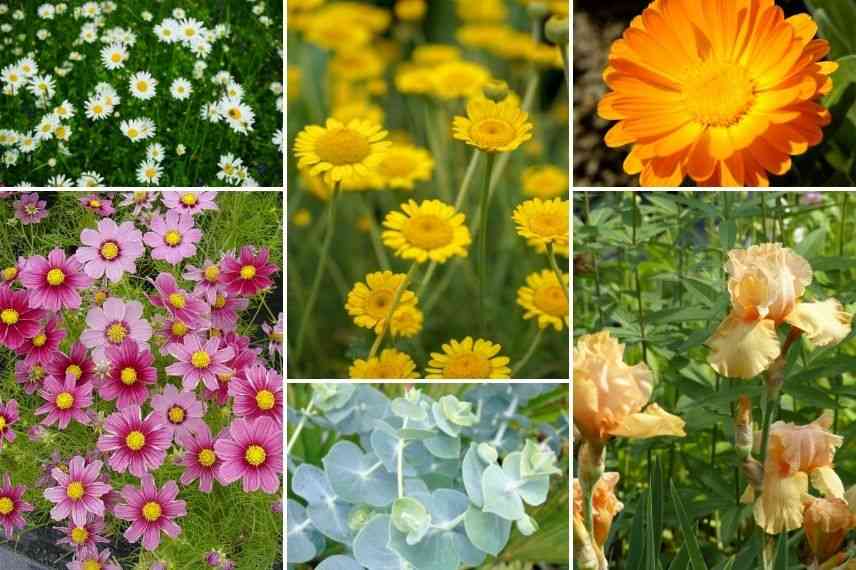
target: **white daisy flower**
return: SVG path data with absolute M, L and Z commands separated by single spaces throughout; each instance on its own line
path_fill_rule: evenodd
M 26 77 L 19 67 L 15 65 L 7 65 L 0 73 L 0 79 L 9 86 L 16 90 L 24 84 Z
M 28 78 L 38 74 L 39 70 L 38 65 L 34 59 L 29 57 L 21 59 L 17 62 L 16 66 L 20 72 L 23 76 Z
M 218 102 L 217 109 L 219 113 L 229 124 L 233 131 L 243 134 L 247 134 L 253 127 L 255 116 L 251 108 L 239 99 L 226 97 L 222 99 Z
M 217 178 L 229 182 L 237 181 L 236 173 L 243 164 L 241 158 L 236 157 L 231 153 L 226 153 L 220 157 L 218 164 L 220 170 L 217 174 Z
M 178 33 L 178 24 L 174 19 L 168 18 L 158 24 L 152 29 L 161 42 L 172 44 L 179 40 Z
M 54 136 L 60 141 L 68 141 L 71 135 L 72 130 L 70 126 L 62 124 L 58 125 L 54 131 Z
M 281 129 L 277 129 L 274 134 L 272 139 L 272 143 L 277 146 L 280 152 L 284 152 L 283 139 L 283 133 Z
M 174 8 L 172 12 L 172 16 L 177 19 L 182 19 L 186 17 L 186 15 L 185 11 L 181 8 Z
M 17 164 L 18 159 L 20 155 L 19 151 L 16 149 L 10 149 L 5 152 L 3 156 L 3 161 L 4 165 L 9 166 L 13 166 Z
M 144 139 L 144 133 L 142 121 L 137 119 L 123 121 L 120 125 L 120 129 L 124 135 L 128 137 L 133 143 Z
M 234 81 L 231 75 L 228 71 L 223 70 L 214 75 L 211 80 L 214 83 L 220 85 L 226 85 Z
M 91 44 L 98 40 L 98 30 L 96 26 L 92 23 L 86 23 L 81 27 L 80 38 L 83 42 Z
M 213 102 L 211 103 L 205 104 L 201 107 L 200 112 L 200 117 L 204 120 L 206 120 L 212 123 L 219 123 L 222 118 L 218 110 L 218 102 Z
M 145 71 L 140 71 L 129 78 L 129 88 L 131 95 L 138 99 L 144 100 L 148 100 L 154 97 L 156 93 L 156 88 L 158 81 L 149 73 Z
M 8 129 L 0 129 L 0 146 L 12 146 L 16 144 L 19 139 L 19 135 L 16 131 Z
M 281 95 L 283 92 L 283 84 L 280 82 L 272 82 L 269 86 L 269 88 L 273 94 L 277 95 Z
M 190 44 L 191 52 L 196 56 L 202 58 L 207 58 L 210 54 L 212 49 L 212 45 L 208 41 L 201 39 L 191 41 L 191 46 Z
M 14 187 L 19 187 L 28 188 L 33 187 L 32 183 L 31 183 L 27 181 L 23 181 L 19 183 Z
M 86 171 L 81 174 L 77 181 L 78 187 L 99 187 L 103 186 L 104 179 L 101 175 L 94 171 Z
M 178 100 L 184 100 L 190 97 L 193 91 L 191 83 L 186 79 L 179 77 L 172 82 L 170 89 L 172 97 Z
M 101 7 L 102 13 L 108 14 L 114 12 L 117 7 L 116 3 L 109 0 L 101 3 Z
M 61 104 L 54 108 L 53 112 L 60 120 L 73 118 L 75 114 L 75 107 L 68 100 L 64 100 Z
M 158 185 L 162 171 L 160 164 L 152 160 L 146 160 L 141 163 L 136 172 L 137 176 L 137 181 L 143 184 L 152 185 L 150 184 Z
M 18 142 L 18 147 L 21 153 L 28 154 L 36 149 L 39 145 L 39 140 L 34 137 L 33 133 L 25 133 Z
M 63 174 L 53 176 L 48 179 L 47 184 L 49 187 L 66 188 L 72 188 L 74 185 L 74 181 L 68 178 Z
M 159 163 L 164 159 L 164 148 L 161 144 L 157 143 L 152 143 L 147 147 L 146 151 L 146 155 L 149 160 Z
M 254 178 L 250 177 L 246 177 L 243 181 L 241 185 L 243 186 L 241 187 L 246 187 L 255 188 L 260 186 L 259 184 Z
M 145 10 L 141 13 L 141 17 L 144 21 L 149 22 L 153 19 L 153 15 L 150 11 Z
M 105 118 L 111 115 L 114 108 L 106 102 L 102 96 L 92 96 L 85 103 L 85 116 L 91 120 L 97 120 Z
M 55 114 L 51 113 L 50 114 L 44 115 L 35 128 L 36 132 L 35 137 L 41 141 L 53 139 L 55 129 L 60 125 L 60 119 Z
M 40 29 L 36 32 L 36 36 L 39 40 L 44 41 L 50 37 L 52 35 L 48 30 L 44 29 Z
M 101 49 L 101 59 L 104 66 L 110 71 L 122 68 L 125 66 L 125 61 L 129 58 L 128 53 L 124 45 L 119 43 L 114 43 Z
M 101 10 L 98 3 L 93 1 L 90 1 L 83 4 L 80 9 L 82 16 L 89 18 L 94 18 L 100 14 Z
M 176 148 L 176 152 L 177 156 L 183 156 L 186 152 L 186 148 L 184 144 L 178 144 Z
M 156 126 L 154 122 L 150 119 L 146 118 L 139 119 L 142 132 L 142 138 L 146 139 L 154 137 L 156 133 Z
M 225 97 L 235 99 L 242 99 L 244 94 L 244 90 L 241 85 L 234 81 L 230 81 L 226 86 L 225 93 Z
M 55 82 L 52 75 L 48 74 L 31 77 L 28 89 L 34 96 L 49 100 L 55 95 Z
M 194 40 L 203 34 L 205 29 L 203 23 L 193 18 L 186 18 L 180 17 L 178 23 L 178 34 L 181 41 L 187 45 Z

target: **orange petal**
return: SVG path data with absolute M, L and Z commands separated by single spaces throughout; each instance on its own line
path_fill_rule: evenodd
M 839 343 L 850 334 L 853 315 L 844 311 L 840 302 L 835 299 L 828 299 L 822 302 L 798 303 L 785 319 L 791 325 L 803 331 L 808 339 L 817 346 L 825 346 Z

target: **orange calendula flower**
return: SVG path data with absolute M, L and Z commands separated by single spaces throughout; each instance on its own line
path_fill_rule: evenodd
M 751 247 L 745 250 L 731 250 L 725 268 L 729 276 L 728 286 L 733 309 L 706 343 L 712 350 L 707 361 L 722 376 L 749 379 L 766 370 L 781 353 L 781 346 L 776 331 L 778 325 L 785 322 L 798 329 L 815 345 L 822 346 L 838 343 L 850 333 L 852 317 L 835 298 L 819 302 L 805 302 L 801 299 L 812 279 L 812 269 L 806 260 L 789 249 L 777 244 L 768 243 Z
M 830 76 L 839 65 L 823 59 L 830 50 L 826 40 L 814 39 L 818 26 L 807 13 L 787 18 L 773 0 L 654 0 L 612 46 L 603 78 L 611 91 L 601 100 L 597 111 L 602 118 L 618 121 L 604 139 L 609 147 L 633 146 L 623 166 L 628 174 L 639 174 L 642 186 L 678 186 L 688 176 L 699 185 L 722 186 L 769 186 L 769 173 L 782 175 L 791 169 L 791 156 L 801 154 L 822 140 L 822 128 L 830 123 L 830 114 L 818 101 L 833 88 Z
M 574 423 L 586 441 L 602 444 L 611 436 L 618 436 L 641 439 L 665 435 L 685 437 L 684 427 L 685 423 L 682 419 L 663 410 L 656 404 L 651 404 L 643 411 L 650 398 L 653 386 L 653 376 L 648 366 L 643 363 L 630 366 L 623 361 L 624 347 L 606 331 L 580 337 L 574 350 L 573 361 Z

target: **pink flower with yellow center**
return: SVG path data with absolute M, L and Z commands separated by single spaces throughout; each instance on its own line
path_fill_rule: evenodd
M 67 373 L 63 382 L 52 376 L 47 377 L 39 394 L 46 402 L 36 410 L 35 415 L 47 415 L 40 423 L 47 426 L 55 424 L 62 430 L 68 426 L 72 419 L 84 425 L 88 424 L 92 421 L 85 411 L 92 403 L 92 384 L 88 382 L 80 384 L 73 374 Z
M 276 322 L 272 326 L 267 323 L 262 323 L 262 330 L 267 335 L 269 342 L 268 347 L 268 351 L 271 357 L 275 354 L 282 354 L 284 329 L 283 314 L 284 313 L 280 312 Z
M 852 317 L 836 299 L 806 303 L 802 298 L 812 280 L 812 269 L 806 260 L 781 244 L 768 243 L 729 252 L 725 269 L 729 275 L 728 285 L 732 306 L 730 313 L 706 343 L 712 349 L 707 361 L 722 376 L 749 379 L 768 369 L 781 354 L 782 348 L 776 329 L 785 322 L 803 333 L 815 346 L 827 346 L 840 342 L 850 333 Z
M 149 394 L 148 387 L 154 384 L 157 379 L 157 371 L 153 364 L 154 358 L 148 350 L 140 348 L 135 341 L 129 338 L 121 346 L 110 346 L 105 350 L 110 369 L 98 388 L 99 395 L 105 400 L 115 400 L 120 408 L 130 405 L 137 405 L 142 406 L 147 399 Z
M 224 293 L 218 293 L 211 305 L 211 322 L 212 326 L 226 332 L 235 330 L 238 320 L 238 312 L 245 310 L 249 304 L 249 299 L 230 296 Z
M 18 349 L 24 343 L 26 339 L 35 336 L 40 327 L 40 321 L 44 313 L 41 309 L 34 309 L 30 307 L 28 293 L 21 291 L 13 291 L 8 284 L 2 284 L 0 288 L 0 344 L 12 350 Z
M 169 353 L 179 361 L 166 367 L 167 374 L 182 377 L 184 390 L 193 391 L 201 380 L 207 388 L 213 390 L 217 388 L 217 374 L 228 374 L 234 371 L 225 364 L 234 356 L 234 349 L 230 347 L 220 347 L 221 340 L 215 337 L 203 342 L 201 338 L 196 335 L 191 334 L 184 337 L 182 344 L 174 344 L 170 345 Z
M 167 481 L 162 488 L 158 489 L 152 476 L 147 474 L 141 478 L 141 489 L 127 485 L 120 491 L 125 503 L 117 506 L 113 511 L 118 518 L 131 522 L 131 526 L 123 534 L 130 543 L 137 543 L 142 537 L 142 544 L 145 549 L 151 551 L 156 549 L 160 543 L 161 532 L 174 539 L 181 533 L 181 528 L 173 520 L 186 515 L 186 501 L 176 500 L 179 490 L 174 481 Z
M 216 391 L 206 388 L 204 392 L 205 397 L 217 402 L 221 406 L 226 405 L 229 400 L 229 386 L 233 378 L 258 362 L 259 349 L 249 348 L 249 338 L 232 332 L 228 332 L 220 338 L 224 345 L 233 348 L 236 355 L 225 364 L 234 372 L 217 375 L 218 385 Z
M 183 214 L 194 215 L 209 210 L 214 211 L 218 210 L 215 200 L 217 193 L 216 191 L 165 191 L 161 193 L 163 204 L 169 209 Z
M 196 328 L 207 328 L 210 315 L 210 306 L 202 300 L 188 293 L 179 287 L 175 279 L 170 273 L 161 272 L 153 283 L 158 294 L 149 296 L 150 301 L 156 306 L 161 307 L 168 311 L 171 317 L 178 319 L 189 327 Z
M 167 384 L 162 393 L 152 397 L 151 405 L 154 418 L 163 425 L 173 438 L 186 434 L 199 433 L 208 427 L 203 419 L 205 412 L 205 407 L 195 396 L 194 392 L 180 392 L 173 384 Z
M 12 428 L 13 424 L 17 422 L 19 418 L 18 405 L 17 401 L 13 399 L 8 401 L 4 404 L 0 400 L 0 451 L 2 451 L 4 440 L 12 443 L 16 440 L 16 435 Z
M 180 463 L 186 468 L 179 481 L 182 485 L 187 486 L 197 479 L 199 480 L 199 491 L 209 494 L 213 488 L 213 482 L 217 475 L 221 462 L 214 448 L 215 441 L 207 425 L 195 434 L 187 432 L 176 435 L 177 443 L 184 448 L 184 454 Z
M 17 349 L 19 353 L 25 355 L 25 361 L 29 364 L 45 364 L 51 360 L 58 349 L 59 345 L 66 335 L 65 331 L 59 326 L 59 319 L 54 316 L 41 326 L 34 336 L 26 339 L 24 343 Z
M 43 381 L 47 374 L 44 366 L 40 364 L 29 364 L 24 361 L 18 361 L 15 365 L 15 379 L 17 383 L 22 385 L 22 388 L 26 394 L 30 395 L 36 392 L 41 386 Z
M 194 227 L 194 221 L 191 215 L 182 214 L 174 210 L 169 210 L 165 216 L 155 216 L 151 221 L 151 231 L 144 233 L 143 242 L 152 249 L 151 254 L 152 259 L 165 261 L 173 265 L 180 263 L 183 259 L 195 256 L 197 248 L 195 244 L 201 240 L 203 234 L 199 229 Z
M 257 365 L 246 369 L 229 382 L 229 394 L 234 397 L 233 409 L 235 414 L 249 420 L 253 420 L 260 417 L 269 417 L 281 425 L 283 410 L 283 379 L 276 371 L 268 369 L 261 365 Z
M 94 519 L 88 519 L 86 523 L 82 525 L 76 525 L 73 521 L 69 520 L 65 526 L 52 528 L 64 534 L 63 538 L 58 540 L 56 544 L 67 544 L 79 552 L 81 549 L 95 547 L 101 543 L 109 543 L 110 541 L 101 534 L 104 532 L 105 524 L 103 519 L 96 518 Z
M 67 570 L 122 570 L 120 565 L 110 558 L 111 552 L 109 548 L 99 552 L 97 546 L 87 546 L 76 553 L 75 557 L 67 566 Z
M 135 261 L 145 253 L 145 248 L 142 242 L 142 232 L 134 227 L 133 222 L 127 221 L 117 225 L 112 219 L 106 218 L 98 222 L 97 231 L 90 228 L 82 230 L 80 238 L 83 245 L 77 249 L 75 256 L 83 265 L 84 272 L 92 278 L 100 278 L 105 276 L 112 282 L 118 282 L 125 272 L 136 273 L 136 266 Z
M 213 304 L 217 296 L 223 289 L 223 285 L 221 277 L 221 271 L 219 265 L 206 258 L 201 267 L 196 267 L 192 265 L 187 265 L 182 276 L 185 280 L 196 282 L 193 292 L 194 295 L 204 298 L 209 304 Z
M 95 193 L 78 198 L 79 203 L 86 209 L 94 213 L 99 216 L 104 217 L 112 215 L 116 211 L 112 204 L 112 200 Z
M 20 275 L 20 280 L 23 286 L 29 290 L 29 303 L 32 308 L 41 308 L 56 312 L 62 308 L 73 309 L 80 308 L 81 300 L 78 290 L 92 285 L 93 279 L 81 271 L 81 265 L 75 257 L 67 257 L 64 251 L 59 248 L 55 248 L 49 253 L 47 258 L 38 255 L 29 257 Z
M 260 248 L 256 253 L 251 246 L 243 246 L 237 258 L 232 255 L 225 256 L 220 264 L 223 282 L 227 293 L 233 295 L 249 297 L 272 285 L 271 275 L 279 270 L 277 266 L 269 261 L 269 248 Z
M 101 306 L 93 306 L 87 313 L 86 320 L 87 328 L 81 335 L 80 339 L 83 344 L 93 350 L 93 355 L 98 361 L 106 359 L 106 348 L 111 346 L 116 347 L 121 346 L 126 340 L 131 339 L 141 347 L 146 347 L 152 335 L 152 328 L 148 321 L 143 318 L 143 305 L 137 301 L 127 301 L 114 297 L 110 297 L 104 301 Z
M 94 379 L 93 371 L 94 369 L 94 364 L 87 354 L 86 349 L 79 341 L 72 345 L 68 355 L 61 352 L 55 353 L 52 359 L 47 363 L 45 367 L 47 375 L 59 379 L 63 379 L 69 374 L 73 375 L 78 384 L 87 383 Z
M 72 458 L 69 462 L 67 472 L 59 468 L 54 468 L 50 474 L 58 485 L 47 488 L 44 492 L 44 498 L 55 504 L 51 512 L 52 520 L 62 520 L 70 516 L 73 523 L 78 526 L 86 525 L 87 518 L 90 513 L 99 519 L 105 515 L 105 507 L 102 497 L 112 490 L 111 486 L 98 480 L 103 463 L 97 460 L 87 464 L 86 460 L 79 455 Z
M 111 454 L 108 464 L 115 472 L 122 473 L 127 471 L 137 477 L 141 477 L 149 471 L 161 466 L 166 456 L 166 451 L 171 442 L 171 437 L 167 429 L 154 418 L 152 413 L 143 418 L 140 406 L 129 406 L 110 415 L 104 423 L 104 431 L 97 441 L 97 449 L 103 453 Z
M 39 199 L 38 193 L 23 193 L 20 198 L 13 203 L 16 217 L 20 220 L 23 225 L 38 223 L 43 219 L 48 216 L 48 212 L 46 208 L 47 202 Z
M 219 438 L 215 443 L 215 453 L 223 460 L 217 475 L 223 484 L 227 485 L 241 478 L 243 492 L 251 492 L 261 489 L 264 493 L 275 494 L 280 486 L 279 475 L 282 471 L 283 465 L 281 427 L 276 421 L 268 417 L 261 417 L 250 421 L 240 418 L 236 419 L 229 425 L 227 433 Z
M 12 540 L 14 531 L 18 528 L 22 529 L 26 526 L 26 522 L 21 514 L 33 511 L 33 506 L 29 503 L 22 500 L 26 488 L 22 485 L 12 485 L 10 476 L 7 472 L 3 478 L 3 482 L 0 486 L 0 525 L 3 526 L 7 539 Z

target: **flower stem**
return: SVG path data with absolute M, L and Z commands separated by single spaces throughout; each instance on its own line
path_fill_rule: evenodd
M 544 328 L 539 328 L 528 350 L 522 359 L 517 364 L 512 371 L 511 376 L 513 378 L 517 377 L 518 372 L 522 370 L 531 358 L 543 338 Z
M 484 307 L 486 292 L 487 256 L 487 230 L 490 181 L 495 157 L 494 153 L 487 153 L 486 158 L 486 165 L 483 189 L 481 197 L 479 232 L 479 306 L 480 329 L 483 336 L 486 331 L 486 317 Z
M 460 186 L 455 204 L 455 210 L 460 210 L 468 191 L 470 183 L 476 169 L 481 154 L 478 150 L 474 150 L 473 152 L 463 179 Z
M 555 258 L 555 250 L 552 242 L 547 244 L 547 251 L 550 265 L 567 302 L 569 303 L 569 295 L 567 287 L 564 284 L 563 274 Z
M 397 457 L 397 473 L 398 497 L 401 498 L 404 496 L 403 466 L 403 455 L 406 444 L 405 439 L 402 437 L 399 442 Z M 404 418 L 402 426 L 402 430 L 407 429 L 408 418 Z
M 303 415 L 291 436 L 288 442 L 286 450 L 286 456 L 288 455 L 304 427 L 308 417 L 311 414 L 315 401 L 313 397 L 307 406 L 303 411 Z
M 304 309 L 303 317 L 298 334 L 295 349 L 294 363 L 299 363 L 308 329 L 309 321 L 320 291 L 320 287 L 329 256 L 335 230 L 336 208 L 340 185 L 337 181 L 330 198 L 327 211 L 327 221 L 325 235 L 321 250 L 319 263 L 316 270 L 311 291 Z
M 397 289 L 392 302 L 384 320 L 380 335 L 378 334 L 371 348 L 368 358 L 370 359 L 376 355 L 389 328 L 391 319 L 403 293 L 409 283 L 419 262 L 414 261 L 404 279 Z

